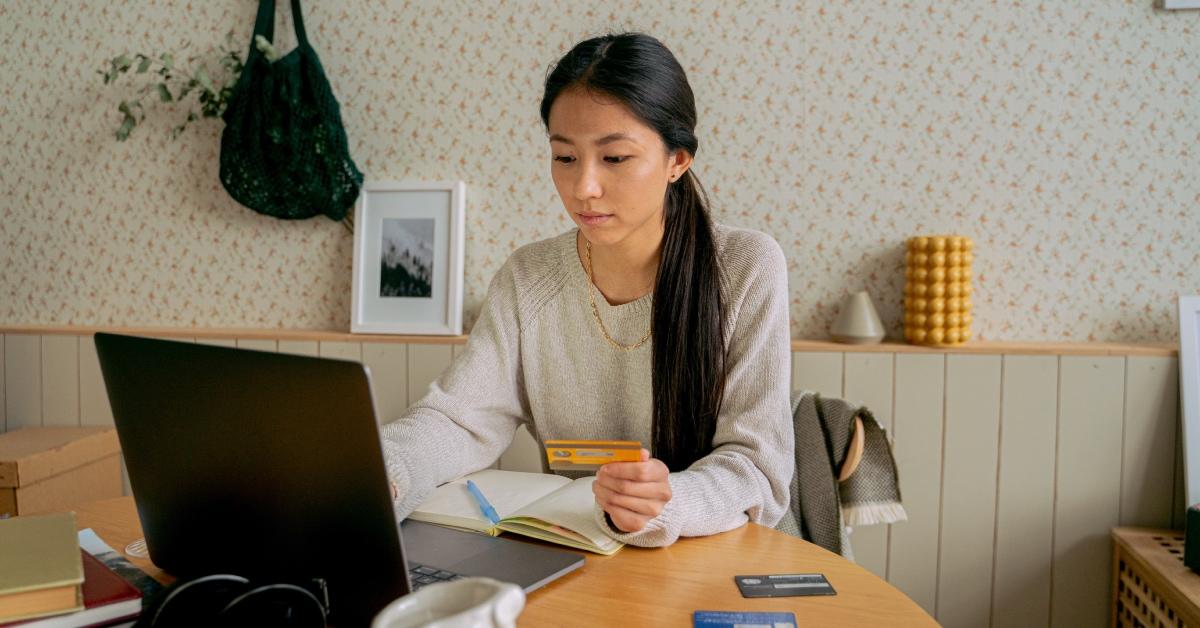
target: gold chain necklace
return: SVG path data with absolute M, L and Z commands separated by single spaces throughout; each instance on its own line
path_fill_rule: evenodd
M 594 280 L 591 253 L 591 242 L 585 239 L 585 254 L 588 277 L 589 300 L 594 317 L 604 338 L 616 349 L 624 351 L 631 351 L 636 349 L 643 345 L 652 335 L 653 320 L 650 327 L 639 341 L 631 345 L 623 345 L 612 338 L 606 329 L 601 317 L 599 311 L 594 294 Z

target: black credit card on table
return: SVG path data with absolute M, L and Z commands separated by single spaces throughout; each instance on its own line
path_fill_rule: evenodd
M 837 595 L 835 591 L 823 574 L 810 573 L 808 574 L 748 575 L 738 575 L 733 578 L 744 598 L 807 596 L 820 596 Z

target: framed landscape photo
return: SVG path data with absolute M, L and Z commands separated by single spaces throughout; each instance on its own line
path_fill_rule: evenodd
M 355 210 L 355 235 L 352 294 L 351 332 L 358 333 L 437 335 L 459 335 L 462 331 L 462 302 L 465 184 L 459 181 L 427 183 L 393 182 L 369 182 L 364 186 Z

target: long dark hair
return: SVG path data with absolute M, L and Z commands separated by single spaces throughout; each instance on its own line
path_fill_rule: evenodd
M 665 230 L 653 304 L 652 323 L 652 387 L 653 395 L 652 452 L 673 471 L 683 470 L 710 452 L 723 397 L 726 374 L 723 304 L 720 287 L 720 270 L 706 193 L 690 168 L 667 188 L 665 203 Z M 682 149 L 695 156 L 699 144 L 694 132 L 697 118 L 693 94 L 684 71 L 674 56 L 659 40 L 639 32 L 596 37 L 579 43 L 558 62 L 547 77 L 540 112 L 547 129 L 551 105 L 566 88 L 578 86 L 616 99 L 661 136 L 668 152 Z

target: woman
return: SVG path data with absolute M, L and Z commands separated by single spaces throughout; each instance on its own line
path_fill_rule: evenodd
M 590 39 L 575 46 L 548 75 L 541 110 L 552 152 L 551 173 L 564 207 L 579 229 L 518 249 L 496 275 L 465 350 L 405 417 L 383 428 L 389 472 L 399 496 L 397 514 L 407 516 L 436 485 L 491 465 L 507 447 L 520 424 L 538 439 L 636 440 L 649 445 L 640 462 L 611 463 L 598 470 L 594 485 L 596 522 L 618 541 L 645 546 L 667 546 L 680 537 L 720 533 L 750 521 L 773 526 L 786 509 L 793 464 L 789 405 L 790 345 L 786 262 L 778 245 L 763 233 L 712 225 L 698 180 L 690 169 L 697 147 L 695 102 L 684 72 L 672 54 L 652 36 L 632 33 Z

